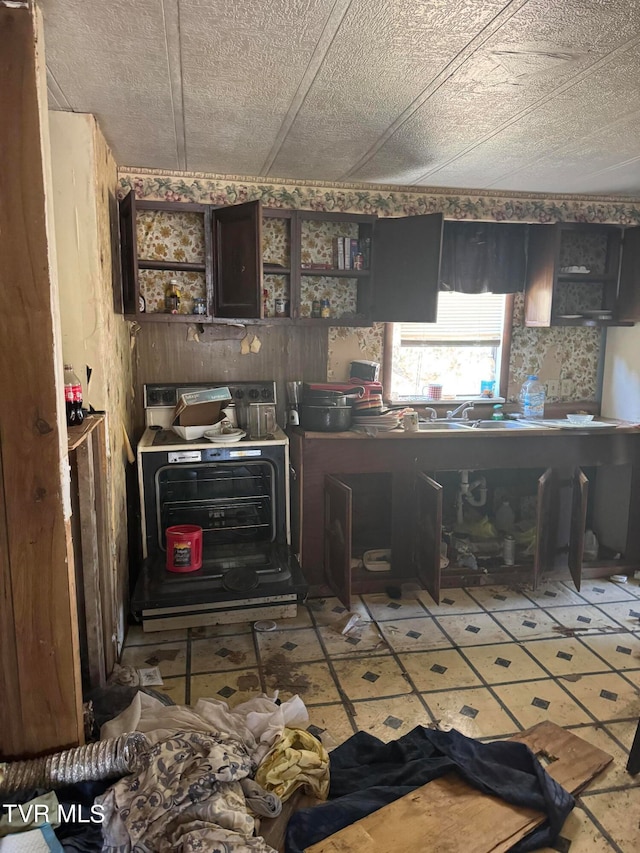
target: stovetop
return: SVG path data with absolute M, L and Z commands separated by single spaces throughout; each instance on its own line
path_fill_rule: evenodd
M 138 444 L 138 451 L 169 450 L 204 450 L 213 448 L 222 449 L 226 448 L 230 451 L 246 450 L 251 447 L 288 444 L 288 438 L 279 426 L 269 438 L 254 439 L 247 436 L 236 442 L 217 442 L 201 438 L 188 441 L 179 436 L 171 429 L 147 427 L 144 432 Z

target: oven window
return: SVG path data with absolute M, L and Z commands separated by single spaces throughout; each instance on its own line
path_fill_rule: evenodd
M 160 547 L 165 550 L 167 527 L 189 523 L 203 528 L 203 547 L 248 543 L 266 543 L 274 541 L 276 533 L 276 469 L 269 460 L 261 460 L 249 464 L 230 462 L 165 466 L 156 473 L 157 534 Z

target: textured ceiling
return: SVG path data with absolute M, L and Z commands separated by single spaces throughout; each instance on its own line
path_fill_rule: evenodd
M 42 0 L 51 108 L 95 113 L 120 165 L 259 176 L 567 193 L 640 194 L 640 2 L 636 0 L 134 0 Z

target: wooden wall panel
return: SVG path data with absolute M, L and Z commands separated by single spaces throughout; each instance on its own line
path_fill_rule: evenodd
M 213 340 L 213 335 L 219 334 L 222 327 L 206 327 L 199 342 L 188 339 L 188 331 L 182 324 L 146 323 L 137 334 L 135 351 L 136 401 L 136 427 L 139 435 L 143 423 L 142 400 L 142 385 L 149 382 L 250 381 L 262 379 L 274 379 L 278 382 L 279 422 L 283 423 L 286 400 L 285 382 L 289 380 L 326 381 L 327 363 L 327 327 L 246 326 L 250 341 L 256 334 L 261 344 L 259 352 L 242 355 L 240 340 Z
M 0 444 L 5 531 L 0 536 L 0 559 L 2 610 L 0 672 L 0 758 L 36 754 L 76 744 L 83 739 L 75 592 L 68 520 L 68 484 L 65 480 L 66 436 L 57 314 L 57 280 L 53 269 L 47 188 L 47 151 L 46 96 L 43 60 L 39 53 L 43 26 L 39 15 L 31 8 L 0 5 L 0 114 L 11 119 L 0 122 L 0 235 L 0 283 L 5 309 L 0 314 Z

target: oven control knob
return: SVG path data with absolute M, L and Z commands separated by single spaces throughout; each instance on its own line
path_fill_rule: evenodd
M 254 400 L 259 398 L 260 394 L 258 390 L 256 389 L 251 389 L 249 392 L 249 397 Z
M 234 395 L 236 399 L 242 399 L 244 396 L 244 391 L 241 389 L 237 389 Z
M 162 392 L 162 403 L 169 405 L 173 405 L 174 401 L 174 396 L 172 390 L 166 390 Z
M 270 401 L 272 392 L 269 388 L 266 387 L 261 390 L 261 395 L 264 401 L 265 400 Z
M 161 404 L 161 392 L 157 390 L 147 390 L 147 404 L 154 406 Z

